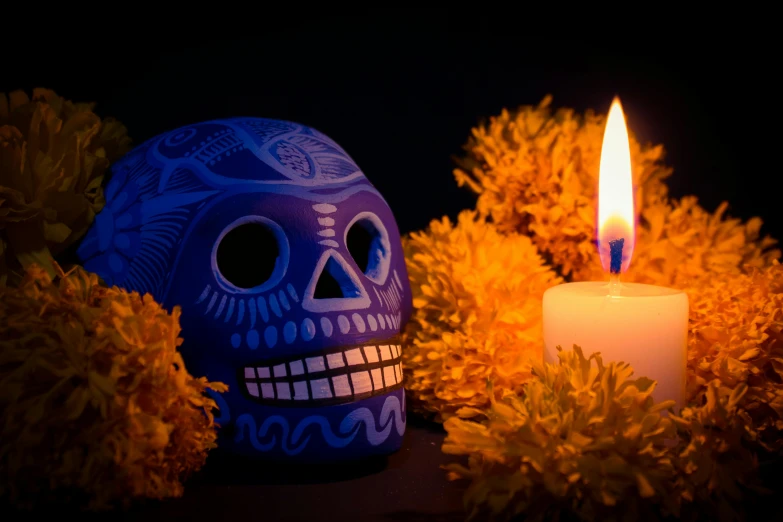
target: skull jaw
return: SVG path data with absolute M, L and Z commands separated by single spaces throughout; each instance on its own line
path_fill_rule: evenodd
M 262 360 L 242 366 L 237 377 L 240 389 L 248 401 L 270 406 L 286 408 L 312 408 L 351 403 L 367 398 L 386 394 L 402 386 L 402 372 L 400 335 L 389 339 L 331 348 L 308 356 L 297 356 Z
M 402 444 L 406 425 L 405 391 L 401 386 L 389 392 L 348 403 L 330 406 L 290 408 L 272 407 L 259 404 L 243 404 L 242 413 L 219 430 L 219 445 L 221 452 L 267 460 L 278 460 L 292 462 L 323 463 L 351 460 L 394 453 L 399 450 Z

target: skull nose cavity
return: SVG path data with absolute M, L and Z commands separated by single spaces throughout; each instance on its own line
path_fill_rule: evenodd
M 345 267 L 338 263 L 334 257 L 330 257 L 327 261 L 317 281 L 314 292 L 313 299 L 351 298 L 360 297 L 362 292 L 352 280 Z
M 305 310 L 318 313 L 334 311 L 354 310 L 366 308 L 370 305 L 370 299 L 356 272 L 336 250 L 329 250 L 323 253 L 316 266 L 302 301 L 302 305 Z

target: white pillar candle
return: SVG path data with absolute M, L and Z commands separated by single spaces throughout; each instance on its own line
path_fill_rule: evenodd
M 635 377 L 646 377 L 658 382 L 652 396 L 656 401 L 675 400 L 675 410 L 684 406 L 687 353 L 688 298 L 684 292 L 659 286 L 620 282 L 620 276 L 629 266 L 634 246 L 635 220 L 629 139 L 625 120 L 619 100 L 615 98 L 610 109 L 604 133 L 599 172 L 597 231 L 599 256 L 603 267 L 608 273 L 607 282 L 583 282 L 563 284 L 545 291 L 543 302 L 544 361 L 551 363 L 557 362 L 557 347 L 567 350 L 578 344 L 587 356 L 600 351 L 604 363 L 627 362 L 633 367 Z
M 619 361 L 628 362 L 633 368 L 635 377 L 645 376 L 658 382 L 652 395 L 657 403 L 666 400 L 676 400 L 676 409 L 682 407 L 685 396 L 685 377 L 687 358 L 688 297 L 684 292 L 659 286 L 621 282 L 617 295 L 611 295 L 610 282 L 578 282 L 560 285 L 546 290 L 543 299 L 543 328 L 545 347 L 544 358 L 547 363 L 558 362 L 556 346 L 560 346 L 565 350 L 571 349 L 574 344 L 579 345 L 587 356 L 600 351 L 604 363 Z

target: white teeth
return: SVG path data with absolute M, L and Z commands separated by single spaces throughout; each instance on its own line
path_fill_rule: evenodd
M 345 375 L 335 376 L 332 380 L 334 387 L 335 396 L 346 396 L 351 395 L 351 391 L 350 386 L 348 382 L 348 377 Z
M 324 359 L 323 357 L 315 357 L 311 358 L 307 358 L 306 361 L 309 373 L 314 373 L 325 370 Z
M 369 372 L 365 371 L 361 372 L 356 372 L 351 374 L 351 379 L 353 386 L 354 394 L 366 393 L 372 391 L 372 385 Z
M 308 390 L 307 381 L 299 381 L 293 383 L 294 391 L 294 400 L 307 400 L 309 397 Z
M 354 365 L 363 364 L 364 362 L 360 348 L 356 348 L 345 352 L 345 356 L 347 361 L 349 365 Z
M 402 382 L 402 368 L 399 360 L 401 353 L 401 345 L 374 345 L 348 349 L 344 351 L 302 359 L 269 367 L 245 367 L 244 372 L 246 389 L 251 396 L 268 399 L 289 400 L 328 399 L 335 397 L 349 397 L 353 395 L 363 395 L 395 386 Z M 344 369 L 341 374 L 317 379 L 295 381 L 290 377 L 316 374 L 327 371 L 327 367 L 332 370 Z M 365 364 L 378 364 L 382 367 L 367 369 Z M 349 367 L 356 367 L 356 371 L 348 371 Z
M 379 361 L 378 353 L 375 346 L 364 346 L 364 352 L 367 359 L 368 363 L 374 363 Z
M 330 369 L 339 368 L 345 366 L 343 358 L 342 353 L 334 353 L 326 355 L 328 363 Z
M 313 399 L 318 399 L 331 398 L 332 396 L 330 387 L 328 379 L 318 379 L 310 382 L 311 387 L 313 396 Z
M 277 389 L 277 394 L 278 398 L 283 399 L 290 399 L 291 397 L 290 392 L 290 388 L 287 382 L 283 382 L 281 383 L 277 383 L 276 387 Z
M 396 384 L 396 379 L 394 369 L 392 366 L 387 366 L 383 368 L 384 375 L 384 379 L 387 386 Z
M 382 370 L 379 368 L 374 368 L 371 372 L 373 382 L 374 390 L 378 390 L 384 388 L 383 380 L 382 375 Z
M 303 374 L 304 372 L 303 362 L 300 360 L 293 362 L 289 364 L 290 368 L 290 373 L 292 376 L 299 375 Z

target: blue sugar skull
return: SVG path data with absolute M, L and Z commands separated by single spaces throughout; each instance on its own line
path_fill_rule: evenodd
M 313 129 L 289 122 L 252 118 L 238 118 L 194 124 L 149 140 L 117 162 L 105 192 L 106 204 L 77 250 L 85 268 L 100 275 L 107 283 L 152 295 L 168 309 L 180 305 L 183 342 L 181 349 L 190 373 L 229 384 L 227 394 L 213 394 L 221 408 L 219 445 L 234 453 L 313 461 L 342 459 L 393 452 L 400 447 L 406 423 L 402 379 L 400 333 L 411 312 L 411 295 L 399 234 L 391 209 L 349 156 L 334 141 Z

